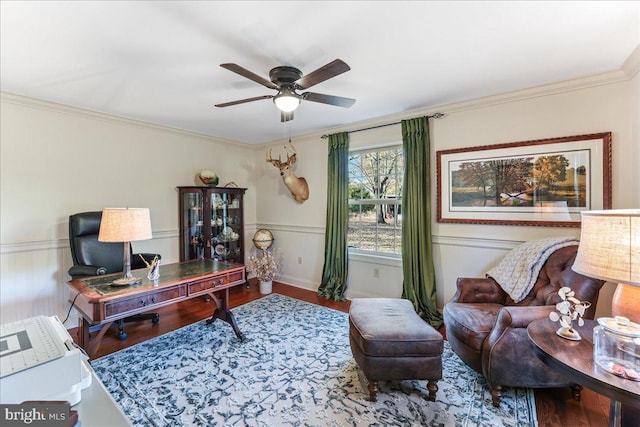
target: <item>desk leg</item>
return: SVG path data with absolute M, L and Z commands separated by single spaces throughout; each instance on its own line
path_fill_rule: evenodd
M 90 324 L 84 318 L 80 316 L 77 339 L 78 340 L 77 344 L 86 351 L 90 338 Z
M 211 318 L 206 321 L 207 326 L 212 323 L 217 319 L 220 319 L 230 324 L 234 331 L 236 335 L 241 341 L 244 340 L 244 336 L 237 325 L 235 318 L 232 312 L 228 309 L 229 292 L 229 288 L 224 290 L 225 294 L 223 298 L 219 298 L 213 293 L 210 294 L 216 304 L 216 308 Z
M 78 345 L 84 349 L 88 356 L 92 359 L 97 352 L 98 349 L 105 334 L 111 326 L 113 322 L 109 322 L 103 325 L 96 335 L 92 338 L 90 335 L 90 323 L 83 317 L 81 316 L 78 334 Z

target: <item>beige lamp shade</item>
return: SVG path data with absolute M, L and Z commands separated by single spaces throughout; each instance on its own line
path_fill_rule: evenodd
M 581 236 L 578 253 L 573 267 L 574 271 L 587 276 L 609 281 L 640 286 L 640 210 L 604 210 L 602 211 L 588 211 L 582 212 Z
M 612 299 L 612 316 L 625 316 L 635 322 L 640 322 L 640 210 L 607 210 L 603 211 L 587 211 L 582 213 L 581 238 L 577 256 L 573 266 L 573 270 L 584 275 L 612 282 L 618 283 Z
M 150 213 L 148 208 L 105 208 L 102 212 L 102 216 L 98 238 L 99 241 L 106 242 L 127 242 L 152 239 L 152 232 L 150 218 Z

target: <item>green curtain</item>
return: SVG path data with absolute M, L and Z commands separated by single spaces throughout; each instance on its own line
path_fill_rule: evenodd
M 327 208 L 326 221 L 325 248 L 325 259 L 323 270 L 322 282 L 318 290 L 318 295 L 338 301 L 346 300 L 345 294 L 347 286 L 348 264 L 347 236 L 348 220 L 348 187 L 349 179 L 348 172 L 349 136 L 347 132 L 329 135 L 328 140 L 329 149 L 328 162 Z
M 411 301 L 419 315 L 428 320 L 433 327 L 437 328 L 441 326 L 443 322 L 441 314 L 437 309 L 436 298 L 436 287 L 432 248 L 431 215 L 430 191 L 431 187 L 430 166 L 430 149 L 428 117 L 421 117 L 402 121 L 403 152 L 405 161 L 402 195 L 402 255 L 404 280 L 402 297 Z

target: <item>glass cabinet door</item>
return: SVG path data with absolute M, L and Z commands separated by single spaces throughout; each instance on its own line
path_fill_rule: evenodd
M 212 192 L 210 195 L 211 217 L 211 257 L 223 261 L 243 262 L 242 255 L 242 198 L 239 194 L 228 192 Z
M 182 192 L 181 211 L 182 216 L 181 221 L 182 228 L 181 233 L 181 251 L 184 255 L 184 259 L 196 259 L 205 257 L 205 246 L 203 200 L 203 195 L 201 191 L 195 192 Z
M 212 258 L 217 260 L 244 263 L 243 232 L 243 198 L 246 188 L 198 187 L 179 187 L 180 257 L 181 261 L 200 258 Z

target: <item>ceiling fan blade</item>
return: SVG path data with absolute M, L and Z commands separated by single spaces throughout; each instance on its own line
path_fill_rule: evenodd
M 309 101 L 327 104 L 348 108 L 354 104 L 356 100 L 354 99 L 336 96 L 330 95 L 311 92 L 306 92 L 302 94 L 303 99 Z
M 295 82 L 298 89 L 306 89 L 317 84 L 343 73 L 350 70 L 350 68 L 343 60 L 337 59 L 304 76 Z
M 243 99 L 224 103 L 214 105 L 217 107 L 226 107 L 249 102 L 265 99 L 270 99 L 274 97 L 273 95 L 263 95 L 265 96 L 261 96 Z
M 225 63 L 219 65 L 226 69 L 236 73 L 240 75 L 264 86 L 268 88 L 275 89 L 279 87 L 272 82 L 234 63 Z
M 285 122 L 293 120 L 294 112 L 292 111 L 290 112 L 281 112 L 281 122 Z

